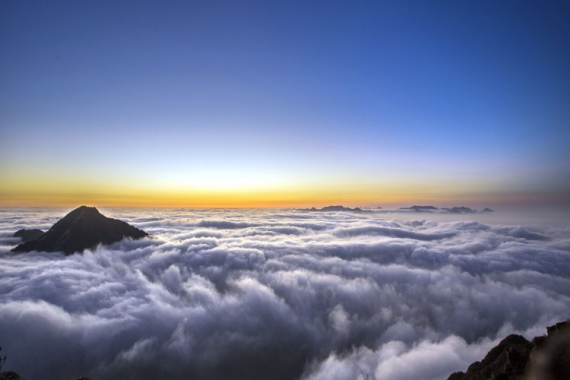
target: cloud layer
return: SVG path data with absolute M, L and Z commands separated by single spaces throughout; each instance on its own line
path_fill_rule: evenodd
M 95 379 L 216 378 L 303 379 L 440 379 L 482 357 L 497 340 L 514 331 L 530 336 L 542 334 L 546 325 L 570 317 L 570 241 L 567 229 L 555 226 L 534 230 L 515 225 L 498 225 L 464 221 L 397 220 L 398 215 L 363 214 L 343 213 L 314 213 L 291 210 L 262 211 L 258 210 L 102 210 L 106 215 L 122 219 L 152 234 L 151 238 L 135 241 L 127 240 L 68 257 L 52 253 L 11 254 L 8 250 L 19 242 L 10 235 L 21 227 L 47 229 L 66 212 L 42 210 L 1 210 L 0 215 L 0 344 L 8 357 L 6 368 L 16 370 L 28 378 L 61 379 L 88 376 Z

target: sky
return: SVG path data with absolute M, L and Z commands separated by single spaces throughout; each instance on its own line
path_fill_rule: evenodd
M 85 203 L 102 206 L 274 207 L 314 206 L 340 203 L 351 206 L 381 206 L 425 202 L 441 205 L 487 205 L 570 204 L 570 5 L 563 1 L 440 1 L 436 2 L 396 1 L 179 2 L 115 1 L 26 2 L 1 0 L 0 11 L 0 206 L 71 206 Z

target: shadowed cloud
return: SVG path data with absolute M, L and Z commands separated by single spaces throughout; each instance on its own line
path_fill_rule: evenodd
M 11 367 L 27 378 L 70 378 L 82 376 L 110 379 L 194 378 L 355 379 L 440 379 L 480 358 L 507 333 L 516 332 L 535 337 L 545 327 L 570 315 L 570 244 L 567 233 L 555 226 L 541 230 L 470 222 L 415 220 L 404 221 L 379 219 L 375 214 L 340 213 L 334 214 L 295 211 L 150 210 L 142 217 L 136 210 L 105 210 L 106 214 L 145 229 L 152 237 L 134 241 L 127 239 L 67 257 L 59 253 L 35 252 L 15 255 L 9 251 L 18 242 L 9 237 L 19 228 L 46 227 L 65 212 L 4 213 L 0 226 L 0 336 Z

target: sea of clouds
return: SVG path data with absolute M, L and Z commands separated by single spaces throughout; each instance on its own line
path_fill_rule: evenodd
M 124 241 L 70 256 L 41 252 L 14 254 L 9 251 L 21 240 L 10 237 L 18 228 L 48 228 L 70 210 L 0 209 L 0 347 L 8 358 L 4 370 L 12 369 L 29 379 L 73 379 L 83 375 L 95 379 L 378 379 L 442 379 L 484 357 L 488 350 L 509 333 L 517 332 L 529 337 L 544 334 L 546 326 L 570 317 L 570 235 L 567 226 L 554 225 L 532 228 L 511 224 L 484 223 L 457 217 L 436 221 L 425 215 L 337 212 L 325 213 L 294 210 L 197 210 L 115 209 L 101 210 L 105 215 L 122 219 L 153 235 L 148 239 Z

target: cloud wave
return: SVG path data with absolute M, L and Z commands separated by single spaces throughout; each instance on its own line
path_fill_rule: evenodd
M 36 210 L 2 210 L 0 224 L 0 344 L 8 357 L 8 366 L 28 378 L 65 379 L 81 376 L 110 379 L 198 378 L 329 379 L 440 379 L 482 357 L 497 340 L 514 331 L 530 336 L 542 334 L 545 326 L 570 316 L 570 234 L 557 226 L 534 230 L 515 225 L 497 225 L 463 221 L 385 220 L 374 214 L 311 213 L 292 210 L 103 210 L 108 216 L 120 218 L 152 234 L 151 238 L 136 241 L 126 240 L 71 256 L 38 252 L 16 255 L 8 251 L 18 242 L 9 236 L 19 228 L 47 228 L 66 212 Z

